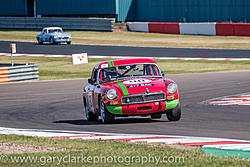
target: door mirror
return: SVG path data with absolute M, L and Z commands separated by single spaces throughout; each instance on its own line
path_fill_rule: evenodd
M 93 80 L 92 79 L 88 79 L 88 83 L 91 84 L 93 84 Z
M 161 74 L 164 78 L 165 75 L 164 72 L 161 72 Z

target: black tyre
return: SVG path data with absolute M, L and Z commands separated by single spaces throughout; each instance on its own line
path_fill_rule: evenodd
M 72 42 L 67 42 L 67 45 L 70 45 L 71 43 Z
M 105 124 L 114 122 L 115 118 L 115 116 L 108 111 L 105 106 L 104 102 L 101 100 L 100 101 L 100 108 L 101 118 L 101 122 Z
M 181 107 L 179 102 L 178 104 L 174 109 L 166 111 L 166 114 L 169 121 L 179 121 L 181 117 Z
M 162 114 L 152 114 L 151 117 L 151 119 L 161 119 Z
M 87 121 L 97 121 L 98 120 L 98 116 L 93 113 L 89 111 L 88 107 L 85 103 L 84 107 L 85 105 L 85 113 Z
M 38 44 L 43 44 L 42 40 L 41 39 L 41 38 L 36 39 L 38 40 Z

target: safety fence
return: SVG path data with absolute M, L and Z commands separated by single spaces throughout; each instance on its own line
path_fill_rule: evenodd
M 250 23 L 170 23 L 150 22 L 128 22 L 127 25 L 129 30 L 132 31 L 144 32 L 159 33 L 173 34 L 196 35 L 208 35 L 229 36 L 250 36 Z
M 30 64 L 24 65 L 26 64 L 20 64 L 12 66 L 8 64 L 4 65 L 1 65 L 0 68 L 0 83 L 3 82 L 21 81 L 30 80 L 36 80 L 39 78 L 38 65 L 36 64 Z
M 0 28 L 17 29 L 41 29 L 45 27 L 62 27 L 63 29 L 74 30 L 84 30 L 103 31 L 113 31 L 114 28 L 115 18 L 74 18 L 44 17 L 39 18 L 29 17 L 0 17 Z

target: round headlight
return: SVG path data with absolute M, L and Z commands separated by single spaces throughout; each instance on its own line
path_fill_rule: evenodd
M 169 84 L 168 84 L 167 88 L 169 93 L 172 94 L 176 92 L 177 90 L 177 85 L 175 83 L 171 83 Z
M 116 90 L 112 89 L 109 89 L 106 93 L 107 98 L 111 100 L 115 99 L 117 97 L 117 93 Z

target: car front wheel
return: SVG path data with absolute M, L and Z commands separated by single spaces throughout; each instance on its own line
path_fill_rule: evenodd
M 54 40 L 51 36 L 50 40 L 50 44 L 54 44 Z
M 111 123 L 114 122 L 115 118 L 113 114 L 112 114 L 107 110 L 103 101 L 101 99 L 100 101 L 100 108 L 101 118 L 101 122 L 105 124 L 107 123 Z
M 166 114 L 169 121 L 179 121 L 181 117 L 181 107 L 179 102 L 178 105 L 174 108 L 171 110 L 166 111 Z
M 40 39 L 42 38 L 38 38 L 38 44 L 43 44 L 42 40 Z

